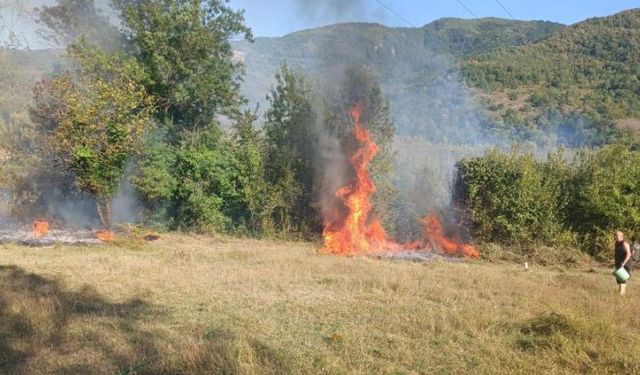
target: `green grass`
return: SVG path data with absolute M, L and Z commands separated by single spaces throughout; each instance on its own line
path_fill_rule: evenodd
M 348 258 L 319 255 L 314 244 L 167 235 L 157 242 L 130 248 L 120 241 L 117 246 L 30 248 L 7 245 L 0 248 L 0 373 L 109 374 L 206 373 L 242 374 L 265 373 L 394 373 L 636 373 L 640 372 L 640 337 L 640 288 L 632 279 L 625 299 L 616 296 L 616 286 L 609 269 L 577 266 L 570 270 L 534 265 L 526 273 L 520 264 L 477 262 L 423 264 L 387 261 L 362 257 Z

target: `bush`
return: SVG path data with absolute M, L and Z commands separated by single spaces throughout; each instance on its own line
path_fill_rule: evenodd
M 469 223 L 476 238 L 485 241 L 494 241 L 502 243 L 540 241 L 553 242 L 563 237 L 562 213 L 565 205 L 561 192 L 566 182 L 566 164 L 562 162 L 561 156 L 555 156 L 546 162 L 539 162 L 530 154 L 523 154 L 514 149 L 509 155 L 495 150 L 488 152 L 485 156 L 465 159 L 457 163 L 457 175 L 454 184 L 454 202 L 462 211 L 465 218 Z
M 561 151 L 551 155 L 544 161 L 536 160 L 533 155 L 519 152 L 515 149 L 508 153 L 493 150 L 481 157 L 464 159 L 457 164 L 457 175 L 454 184 L 454 202 L 469 226 L 476 239 L 485 242 L 494 242 L 509 246 L 516 244 L 533 249 L 543 249 L 538 245 L 558 246 L 569 248 L 578 246 L 591 255 L 607 256 L 611 248 L 613 231 L 619 229 L 626 233 L 629 240 L 640 236 L 640 146 L 632 143 L 619 143 L 592 150 L 580 151 L 572 163 L 567 162 Z
M 571 185 L 570 207 L 568 211 L 567 224 L 580 235 L 584 244 L 589 247 L 589 251 L 593 256 L 607 250 L 612 242 L 611 238 L 614 230 L 620 229 L 627 233 L 627 238 L 632 238 L 640 234 L 640 152 L 634 145 L 614 144 L 597 150 L 583 151 L 577 155 Z

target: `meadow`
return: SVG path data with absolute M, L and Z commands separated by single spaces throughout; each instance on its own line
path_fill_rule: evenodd
M 585 263 L 569 267 L 531 263 L 528 271 L 519 263 L 480 261 L 415 263 L 363 257 L 339 257 L 320 254 L 318 244 L 169 234 L 154 242 L 122 241 L 105 246 L 32 248 L 9 244 L 0 246 L 0 373 L 61 374 L 285 374 L 318 373 L 322 374 L 589 373 L 640 373 L 640 285 L 633 279 L 624 298 L 619 297 L 608 265 Z

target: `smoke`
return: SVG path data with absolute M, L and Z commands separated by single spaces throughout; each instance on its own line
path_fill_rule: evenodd
M 383 22 L 387 17 L 386 13 L 378 7 L 372 7 L 372 2 L 368 0 L 294 0 L 296 10 L 299 16 L 308 21 L 317 22 L 324 24 L 342 22 L 367 21 L 372 21 Z
M 81 37 L 98 46 L 107 49 L 114 49 L 118 47 L 119 40 L 118 25 L 120 21 L 111 6 L 111 1 L 105 0 L 58 0 L 51 1 L 36 9 L 35 20 L 41 27 L 38 32 L 41 43 L 50 48 L 62 48 Z
M 112 203 L 113 215 L 113 222 L 116 224 L 123 224 L 138 223 L 142 221 L 143 206 L 139 199 L 136 191 L 131 181 L 132 174 L 135 173 L 134 163 L 130 161 L 125 171 L 124 176 L 119 186 L 117 193 L 114 198 Z

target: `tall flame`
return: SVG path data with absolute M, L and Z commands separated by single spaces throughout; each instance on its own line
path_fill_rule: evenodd
M 364 107 L 362 103 L 357 103 L 351 108 L 350 113 L 354 126 L 354 134 L 358 147 L 351 157 L 350 162 L 355 174 L 354 180 L 349 184 L 338 189 L 335 193 L 336 197 L 342 202 L 347 210 L 346 215 L 340 220 L 325 220 L 323 234 L 324 243 L 323 252 L 341 255 L 347 255 L 368 254 L 385 251 L 412 250 L 424 250 L 440 252 L 451 255 L 460 255 L 470 257 L 479 257 L 479 252 L 471 246 L 445 236 L 441 224 L 436 216 L 430 215 L 423 219 L 424 229 L 424 240 L 405 244 L 399 244 L 388 239 L 385 231 L 380 222 L 372 213 L 372 206 L 370 199 L 376 189 L 369 172 L 369 166 L 378 151 L 378 147 L 372 139 L 369 132 L 363 126 L 361 122 L 361 116 Z
M 350 163 L 355 173 L 355 178 L 353 182 L 337 190 L 335 194 L 348 210 L 346 217 L 340 222 L 325 223 L 325 228 L 323 232 L 324 244 L 324 251 L 329 253 L 347 255 L 352 255 L 362 253 L 368 253 L 383 250 L 388 244 L 386 233 L 380 223 L 375 217 L 370 220 L 370 214 L 372 207 L 370 200 L 371 195 L 376 191 L 368 170 L 369 165 L 378 151 L 377 145 L 373 142 L 369 133 L 362 125 L 360 120 L 363 109 L 363 103 L 358 103 L 351 108 L 350 114 L 354 124 L 354 134 L 359 146 L 350 159 Z

